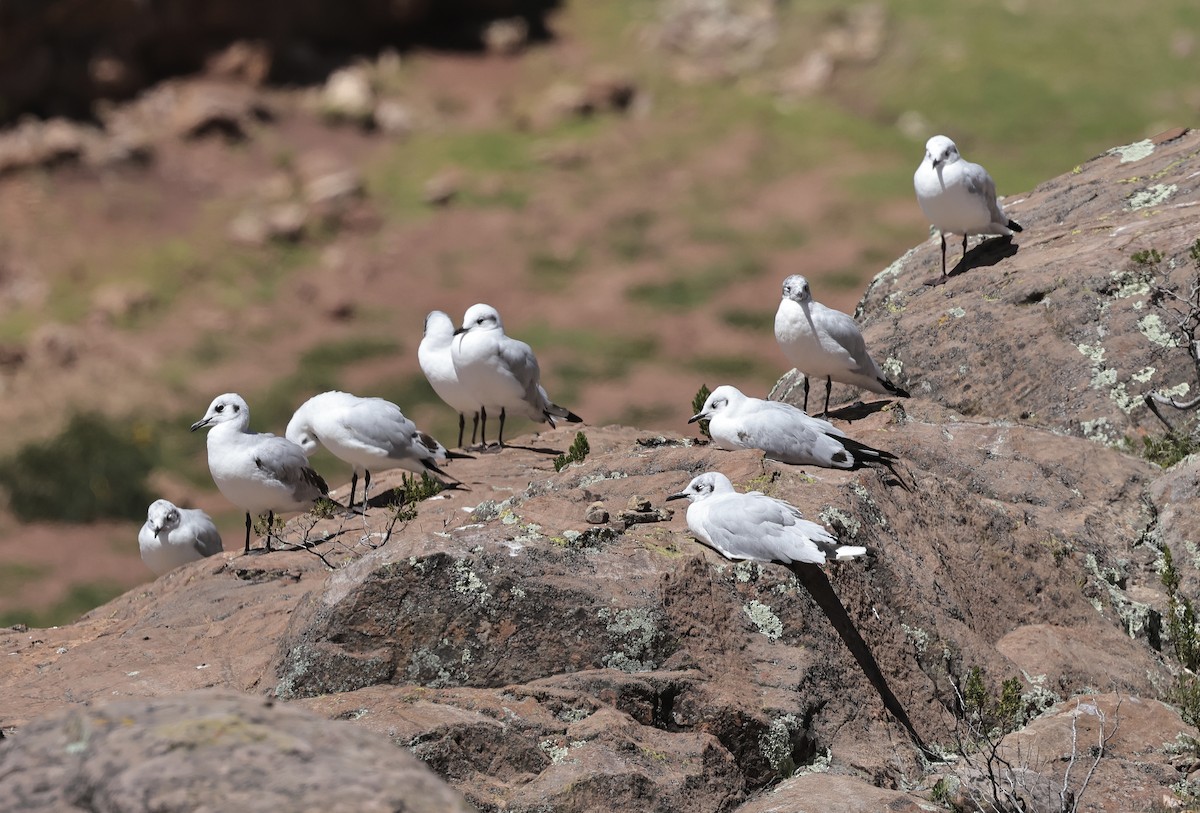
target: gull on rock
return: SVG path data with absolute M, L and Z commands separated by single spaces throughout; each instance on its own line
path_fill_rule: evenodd
M 451 348 L 454 338 L 455 328 L 449 316 L 442 311 L 434 310 L 426 316 L 424 335 L 418 349 L 418 360 L 422 370 L 434 391 L 442 400 L 459 414 L 459 428 L 458 447 L 462 448 L 466 414 L 471 414 L 473 418 L 472 444 L 474 444 L 479 421 L 479 403 L 472 398 L 471 394 L 459 380 L 454 365 Z
M 143 562 L 158 576 L 184 564 L 223 552 L 223 544 L 219 533 L 208 514 L 201 510 L 180 508 L 164 498 L 149 504 L 146 521 L 139 531 L 138 538 L 140 553 Z
M 683 491 L 668 496 L 667 500 L 686 499 L 690 501 L 686 517 L 689 530 L 702 542 L 730 559 L 746 559 L 765 562 L 825 564 L 828 556 L 843 560 L 865 555 L 866 547 L 841 545 L 824 526 L 804 519 L 800 510 L 789 504 L 756 491 L 738 493 L 725 475 L 718 472 L 707 472 L 694 478 Z
M 470 392 L 474 403 L 478 405 L 481 421 L 481 443 L 486 444 L 485 437 L 487 408 L 500 411 L 499 445 L 503 447 L 503 431 L 507 411 L 511 410 L 535 422 L 545 422 L 555 427 L 555 417 L 572 422 L 582 422 L 580 418 L 569 410 L 551 402 L 540 382 L 540 368 L 531 347 L 527 343 L 506 336 L 498 311 L 489 305 L 480 303 L 472 306 L 465 312 L 462 326 L 456 331 L 452 347 L 452 359 L 460 383 Z
M 285 434 L 287 439 L 300 447 L 310 457 L 323 444 L 334 456 L 353 466 L 349 507 L 353 509 L 359 473 L 364 472 L 363 511 L 365 515 L 372 470 L 379 471 L 401 468 L 419 474 L 430 472 L 452 480 L 438 465 L 453 457 L 470 457 L 449 452 L 435 439 L 419 430 L 395 403 L 379 398 L 366 398 L 339 391 L 329 391 L 312 397 L 298 408 L 289 422 Z
M 249 553 L 252 515 L 268 514 L 269 526 L 265 550 L 270 551 L 274 514 L 307 510 L 321 497 L 328 495 L 328 486 L 318 473 L 309 466 L 304 449 L 290 440 L 268 433 L 258 433 L 249 431 L 249 409 L 244 399 L 235 393 L 227 393 L 214 399 L 202 419 L 191 426 L 192 431 L 209 426 L 207 445 L 209 469 L 218 490 L 234 505 L 246 512 L 245 523 L 246 529 L 245 552 Z
M 1014 232 L 1024 231 L 1022 226 L 1007 216 L 997 199 L 995 182 L 983 166 L 962 159 L 954 142 L 944 135 L 936 135 L 927 140 L 925 156 L 914 174 L 914 186 L 920 207 L 933 226 L 939 230 L 941 239 L 942 275 L 946 277 L 946 233 L 962 234 L 964 257 L 969 235 L 1000 235 L 1011 238 Z
M 878 450 L 847 437 L 845 433 L 827 421 L 809 416 L 806 412 L 790 404 L 749 397 L 732 385 L 721 385 L 711 392 L 701 410 L 688 423 L 704 420 L 709 421 L 709 432 L 715 445 L 725 450 L 756 449 L 764 451 L 769 458 L 796 465 L 813 465 L 828 468 L 854 469 L 875 463 L 891 469 L 897 458 L 890 452 Z
M 909 398 L 909 393 L 889 380 L 868 353 L 858 324 L 848 315 L 813 300 L 807 279 L 800 275 L 791 275 L 784 280 L 781 300 L 775 318 L 774 326 L 777 342 L 790 363 L 804 376 L 804 411 L 807 412 L 810 376 L 824 377 L 826 381 L 823 415 L 827 415 L 832 381 L 848 384 L 880 394 Z

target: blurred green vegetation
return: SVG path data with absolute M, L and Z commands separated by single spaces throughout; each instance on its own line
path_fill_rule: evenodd
M 24 624 L 32 628 L 46 628 L 70 623 L 92 609 L 105 603 L 125 592 L 125 588 L 117 585 L 105 582 L 74 584 L 65 597 L 50 607 L 40 610 L 16 609 L 0 613 L 0 627 L 10 627 L 17 624 Z

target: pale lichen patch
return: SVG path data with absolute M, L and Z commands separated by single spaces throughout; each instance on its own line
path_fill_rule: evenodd
M 781 621 L 769 606 L 753 599 L 749 604 L 743 606 L 743 611 L 759 632 L 770 640 L 776 640 L 783 634 L 783 626 Z
M 902 373 L 903 369 L 903 364 L 899 359 L 889 356 L 881 366 L 884 372 L 889 376 L 893 378 L 899 377 Z
M 1156 206 L 1166 202 L 1179 188 L 1174 184 L 1155 184 L 1136 193 L 1129 198 L 1128 209 L 1135 210 Z
M 1144 139 L 1130 144 L 1112 148 L 1107 151 L 1107 154 L 1120 156 L 1120 164 L 1135 162 L 1149 156 L 1154 152 L 1155 146 L 1152 140 L 1148 139 Z
M 1175 347 L 1175 341 L 1173 336 L 1164 326 L 1162 320 L 1158 314 L 1152 313 L 1143 317 L 1137 322 L 1138 329 L 1151 342 L 1165 348 Z

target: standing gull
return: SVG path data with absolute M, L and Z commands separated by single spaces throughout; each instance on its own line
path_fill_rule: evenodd
M 473 416 L 472 444 L 474 444 L 479 421 L 479 405 L 471 396 L 470 392 L 459 382 L 452 357 L 451 346 L 454 338 L 455 328 L 449 316 L 442 311 L 434 310 L 426 316 L 424 335 L 418 349 L 418 359 L 421 368 L 438 397 L 459 414 L 459 427 L 458 448 L 463 448 L 463 436 L 465 424 L 465 415 L 469 413 Z
M 936 135 L 927 140 L 925 156 L 914 174 L 914 185 L 919 205 L 926 216 L 940 232 L 943 278 L 946 274 L 946 233 L 962 234 L 964 258 L 966 253 L 968 236 L 975 234 L 991 234 L 1012 237 L 1013 233 L 1023 231 L 1022 226 L 1007 217 L 997 199 L 995 182 L 983 166 L 962 159 L 954 142 L 946 136 Z
M 268 514 L 267 552 L 271 550 L 274 514 L 306 510 L 319 498 L 328 494 L 328 486 L 318 473 L 309 467 L 304 449 L 289 440 L 267 433 L 257 433 L 249 431 L 249 407 L 240 395 L 228 393 L 214 399 L 203 418 L 191 426 L 192 431 L 209 426 L 207 445 L 210 472 L 220 492 L 232 503 L 246 512 L 245 523 L 246 530 L 245 553 L 249 553 L 252 515 Z
M 380 398 L 365 398 L 339 391 L 330 391 L 312 397 L 298 408 L 289 422 L 285 433 L 288 440 L 300 446 L 306 455 L 312 455 L 322 443 L 336 458 L 353 465 L 349 508 L 353 510 L 359 472 L 364 472 L 363 511 L 365 515 L 372 470 L 379 471 L 401 468 L 420 474 L 431 472 L 452 480 L 438 465 L 453 457 L 469 456 L 450 453 L 436 440 L 418 429 L 396 404 Z
M 784 354 L 797 370 L 804 375 L 804 411 L 808 412 L 809 376 L 826 377 L 824 415 L 828 414 L 831 384 L 834 380 L 880 394 L 908 397 L 909 393 L 888 379 L 868 353 L 858 325 L 850 316 L 813 300 L 807 279 L 800 275 L 790 275 L 783 283 L 781 301 L 775 317 L 775 337 Z
M 688 423 L 708 419 L 710 435 L 717 446 L 724 449 L 758 449 L 764 451 L 767 457 L 789 464 L 821 466 L 827 468 L 854 469 L 867 465 L 877 464 L 891 469 L 897 458 L 892 453 L 876 449 L 851 439 L 828 421 L 811 417 L 802 410 L 790 404 L 749 397 L 732 385 L 721 385 L 711 392 L 703 407 Z
M 223 552 L 222 540 L 210 517 L 203 510 L 178 508 L 168 500 L 159 499 L 149 505 L 146 522 L 139 531 L 138 538 L 140 553 L 143 562 L 157 575 L 161 575 L 181 565 Z
M 825 564 L 827 556 L 843 560 L 865 555 L 865 547 L 841 545 L 829 531 L 819 524 L 803 519 L 802 513 L 794 506 L 756 491 L 738 493 L 725 475 L 718 472 L 707 472 L 694 478 L 683 491 L 668 496 L 667 500 L 688 499 L 687 522 L 689 530 L 701 541 L 728 558 L 768 562 Z
M 456 331 L 452 349 L 452 358 L 459 380 L 478 404 L 481 418 L 481 443 L 486 426 L 486 411 L 488 407 L 500 410 L 499 446 L 503 447 L 503 431 L 507 410 L 511 410 L 536 422 L 546 422 L 555 427 L 555 416 L 571 422 L 581 422 L 581 418 L 565 408 L 552 403 L 540 383 L 540 368 L 530 345 L 505 335 L 499 313 L 493 307 L 482 303 L 471 306 L 465 313 L 462 327 Z

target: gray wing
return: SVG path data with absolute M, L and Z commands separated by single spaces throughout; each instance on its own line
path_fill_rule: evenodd
M 343 443 L 349 442 L 357 444 L 365 450 L 383 450 L 389 459 L 404 459 L 416 456 L 410 439 L 417 426 L 404 415 L 396 404 L 381 398 L 368 398 L 354 405 L 341 416 L 340 421 L 344 430 Z
M 803 561 L 824 562 L 824 556 L 810 541 L 805 551 L 806 536 L 796 532 L 796 525 L 802 521 L 799 511 L 792 506 L 756 492 L 750 492 L 721 500 L 711 506 L 706 518 L 706 530 L 714 546 L 726 552 L 730 557 L 766 561 Z
M 856 369 L 851 371 L 873 378 L 880 377 L 880 372 L 868 352 L 859 326 L 851 316 L 818 303 L 812 303 L 819 306 L 819 310 L 814 308 L 815 318 L 819 319 L 819 324 L 822 331 L 848 353 L 856 365 Z
M 530 406 L 532 419 L 541 421 L 545 419 L 543 415 L 546 398 L 544 392 L 540 387 L 540 367 L 531 347 L 525 342 L 507 337 L 499 346 L 499 355 L 506 368 L 522 388 L 524 401 Z
M 290 490 L 293 497 L 297 502 L 308 502 L 328 493 L 328 486 L 318 473 L 309 466 L 307 458 L 302 447 L 286 439 L 267 433 L 257 435 L 257 442 L 253 451 L 255 463 L 258 469 Z
M 992 223 L 1004 226 L 1008 219 L 999 206 L 994 180 L 983 166 L 972 162 L 965 162 L 963 170 L 965 185 L 970 193 L 981 198 L 987 207 L 991 216 Z
M 763 450 L 770 457 L 793 465 L 816 465 L 829 468 L 851 468 L 854 461 L 838 438 L 843 433 L 825 421 L 809 417 L 803 411 L 789 405 L 775 402 L 763 402 L 762 407 L 744 416 L 742 428 L 738 432 L 738 438 L 749 447 Z
M 194 528 L 195 534 L 194 548 L 201 556 L 208 557 L 223 551 L 223 541 L 217 529 L 208 515 L 199 509 L 192 509 L 193 512 L 189 519 Z

